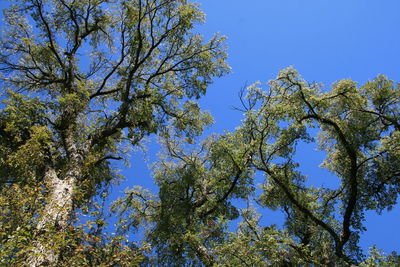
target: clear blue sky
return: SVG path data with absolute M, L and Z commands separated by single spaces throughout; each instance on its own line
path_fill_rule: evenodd
M 209 38 L 216 31 L 228 37 L 229 55 L 229 62 L 232 68 L 231 74 L 219 79 L 210 87 L 206 96 L 200 101 L 203 108 L 211 111 L 215 118 L 216 124 L 208 131 L 222 133 L 225 129 L 232 130 L 239 125 L 242 118 L 240 113 L 231 109 L 232 106 L 240 106 L 237 95 L 240 88 L 259 80 L 264 83 L 275 77 L 280 69 L 293 65 L 307 81 L 323 82 L 328 87 L 334 82 L 344 78 L 351 78 L 361 84 L 379 74 L 383 74 L 400 83 L 400 15 L 400 0 L 266 0 L 198 0 L 207 16 L 207 22 L 197 29 Z M 400 207 L 379 216 L 373 212 L 367 213 L 366 222 L 367 231 L 362 235 L 361 247 L 366 250 L 374 244 L 386 252 L 399 251 L 400 231 L 398 225 L 400 218 Z M 330 179 L 317 167 L 321 160 L 321 154 L 308 147 L 299 153 L 308 160 L 304 164 L 303 170 L 313 179 Z M 146 185 L 152 184 L 146 170 L 146 166 L 141 163 L 141 155 L 132 156 L 132 169 L 124 171 L 129 181 L 123 185 L 140 183 Z M 155 159 L 156 147 L 150 145 L 149 158 Z M 279 216 L 275 218 L 268 215 L 271 224 L 282 221 Z

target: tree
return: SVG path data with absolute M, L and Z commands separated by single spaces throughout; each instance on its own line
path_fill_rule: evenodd
M 363 225 L 365 211 L 373 210 L 379 213 L 386 209 L 391 209 L 397 202 L 400 178 L 400 138 L 399 115 L 400 93 L 399 86 L 382 75 L 360 87 L 352 80 L 343 80 L 334 84 L 332 90 L 324 92 L 320 84 L 306 83 L 292 67 L 281 71 L 277 78 L 271 81 L 267 90 L 262 90 L 259 83 L 249 86 L 247 95 L 241 94 L 244 117 L 242 125 L 233 132 L 211 137 L 198 148 L 185 147 L 184 142 L 171 131 L 164 135 L 165 156 L 155 169 L 155 178 L 160 188 L 160 192 L 157 198 L 145 196 L 121 199 L 119 205 L 131 207 L 130 214 L 138 214 L 139 210 L 150 203 L 146 217 L 150 223 L 147 237 L 156 249 L 158 261 L 181 265 L 188 262 L 201 263 L 207 266 L 259 266 L 263 264 L 277 266 L 297 266 L 301 264 L 312 264 L 316 266 L 348 266 L 362 262 L 364 256 L 358 244 L 360 234 L 366 229 Z M 337 188 L 311 185 L 294 158 L 300 143 L 307 144 L 317 143 L 326 156 L 321 166 L 337 176 Z M 286 215 L 283 230 L 273 225 L 262 226 L 255 205 L 275 210 L 279 209 Z M 370 258 L 363 262 L 364 266 L 399 263 L 397 255 L 384 258 L 374 248 Z M 227 223 L 239 217 L 243 220 L 234 233 L 228 231 Z M 261 193 L 256 194 L 255 181 L 258 174 L 266 177 L 261 187 Z M 247 208 L 239 209 L 233 200 L 238 198 L 250 204 Z
M 127 147 L 137 145 L 144 136 L 157 132 L 169 123 L 184 135 L 193 136 L 200 132 L 203 124 L 210 120 L 209 115 L 202 113 L 194 100 L 204 94 L 213 77 L 225 74 L 229 69 L 225 62 L 226 56 L 222 37 L 216 35 L 208 42 L 204 43 L 201 36 L 192 32 L 194 25 L 203 21 L 204 15 L 196 5 L 185 0 L 132 0 L 128 1 L 90 0 L 22 0 L 13 2 L 12 6 L 5 11 L 5 30 L 1 40 L 0 66 L 3 76 L 3 107 L 0 113 L 0 175 L 2 191 L 15 190 L 26 190 L 37 197 L 36 202 L 18 203 L 12 207 L 18 210 L 30 210 L 23 222 L 10 224 L 12 208 L 3 213 L 1 218 L 4 232 L 16 234 L 26 222 L 32 233 L 9 252 L 8 259 L 22 258 L 28 266 L 56 265 L 62 252 L 73 245 L 62 242 L 70 232 L 71 221 L 78 210 L 106 184 L 118 176 L 111 162 L 127 156 Z M 3 237 L 2 248 L 6 242 L 7 235 Z

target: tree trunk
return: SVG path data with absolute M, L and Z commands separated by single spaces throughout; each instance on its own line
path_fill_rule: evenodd
M 54 265 L 58 260 L 59 255 L 58 254 L 56 242 L 57 238 L 53 238 L 48 234 L 53 233 L 59 236 L 66 230 L 72 211 L 73 193 L 75 185 L 75 179 L 72 177 L 65 177 L 65 179 L 60 179 L 57 175 L 55 169 L 49 169 L 46 173 L 45 180 L 46 178 L 50 189 L 50 191 L 48 202 L 40 218 L 36 228 L 36 239 L 33 243 L 33 247 L 28 258 L 27 263 L 28 266 L 33 266 Z
M 202 262 L 205 266 L 210 267 L 208 266 L 213 266 L 215 265 L 215 261 L 213 257 L 210 253 L 206 247 L 200 245 L 194 244 L 196 245 L 192 245 L 191 247 L 196 253 L 198 257 Z
M 36 236 L 33 243 L 33 247 L 29 253 L 27 261 L 27 266 L 33 267 L 40 266 L 56 266 L 60 256 L 60 251 L 64 239 L 64 235 L 67 231 L 73 212 L 73 208 L 74 195 L 77 182 L 82 174 L 81 164 L 83 159 L 71 138 L 66 138 L 66 149 L 69 155 L 69 160 L 68 169 L 63 177 L 59 176 L 54 168 L 48 168 L 45 175 L 45 181 L 49 191 L 49 195 L 48 200 L 43 212 L 40 217 L 36 228 Z

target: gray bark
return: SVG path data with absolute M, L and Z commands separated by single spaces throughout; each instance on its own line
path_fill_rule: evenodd
M 48 168 L 45 175 L 45 179 L 49 192 L 48 200 L 43 212 L 40 217 L 36 228 L 36 238 L 33 243 L 33 247 L 29 253 L 26 263 L 29 267 L 45 266 L 56 266 L 60 256 L 60 252 L 58 248 L 59 244 L 57 244 L 60 240 L 49 238 L 49 233 L 55 234 L 60 238 L 66 231 L 73 213 L 74 192 L 77 185 L 77 181 L 81 178 L 82 172 L 81 164 L 83 160 L 82 153 L 79 152 L 72 138 L 66 138 L 65 142 L 69 157 L 69 169 L 62 178 L 59 176 L 54 168 Z
M 215 260 L 206 247 L 199 245 L 193 245 L 195 246 L 191 246 L 194 250 L 199 258 L 205 266 L 212 266 L 215 264 Z
M 52 265 L 57 262 L 59 257 L 58 252 L 53 248 L 58 246 L 54 244 L 54 240 L 46 238 L 46 234 L 52 231 L 62 232 L 66 230 L 72 212 L 73 204 L 73 193 L 76 179 L 73 176 L 65 177 L 65 179 L 60 179 L 54 169 L 49 169 L 46 173 L 46 179 L 49 185 L 50 191 L 48 202 L 38 223 L 36 229 L 37 239 L 33 243 L 33 247 L 26 264 L 33 267 L 47 265 Z

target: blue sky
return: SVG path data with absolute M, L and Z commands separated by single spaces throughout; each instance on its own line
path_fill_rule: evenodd
M 219 115 L 225 118 L 228 106 L 238 103 L 236 92 L 246 83 L 252 83 L 258 80 L 265 82 L 275 77 L 280 69 L 293 65 L 307 80 L 321 82 L 327 85 L 344 78 L 350 78 L 361 83 L 382 73 L 395 80 L 399 76 L 400 20 L 398 13 L 400 6 L 399 1 L 346 0 L 253 0 L 249 1 L 229 0 L 201 0 L 201 6 L 207 15 L 207 22 L 199 29 L 208 36 L 215 32 L 219 32 L 228 37 L 229 60 L 233 73 L 216 81 L 202 102 L 204 107 L 212 111 L 217 120 L 217 129 L 231 128 L 238 123 L 233 118 L 231 123 L 219 119 Z
M 207 22 L 197 29 L 207 37 L 211 37 L 215 31 L 227 36 L 229 63 L 232 68 L 232 73 L 215 81 L 200 102 L 203 108 L 211 111 L 217 123 L 207 131 L 221 133 L 225 130 L 231 131 L 240 124 L 241 113 L 232 109 L 232 106 L 239 106 L 238 93 L 241 87 L 260 81 L 264 84 L 275 77 L 280 69 L 293 65 L 306 80 L 325 83 L 327 89 L 334 82 L 348 77 L 362 84 L 381 73 L 396 81 L 400 81 L 400 17 L 398 13 L 400 9 L 400 2 L 396 0 L 269 0 L 198 0 L 207 16 Z M 389 212 L 385 212 L 380 216 L 373 212 L 367 212 L 365 225 L 368 229 L 362 236 L 360 245 L 366 250 L 374 244 L 385 252 L 398 251 L 400 236 L 398 225 L 400 218 L 400 206 Z M 304 147 L 300 152 L 302 170 L 314 179 L 320 179 L 328 184 L 331 177 L 317 167 L 321 161 L 323 154 L 315 151 L 313 147 Z M 129 180 L 121 187 L 139 183 L 150 187 L 152 183 L 145 164 L 141 163 L 142 154 L 132 156 L 132 168 L 123 172 Z M 281 216 L 275 216 L 268 213 L 264 222 L 273 224 L 281 222 Z M 150 160 L 156 159 L 157 146 L 150 145 L 148 156 Z

